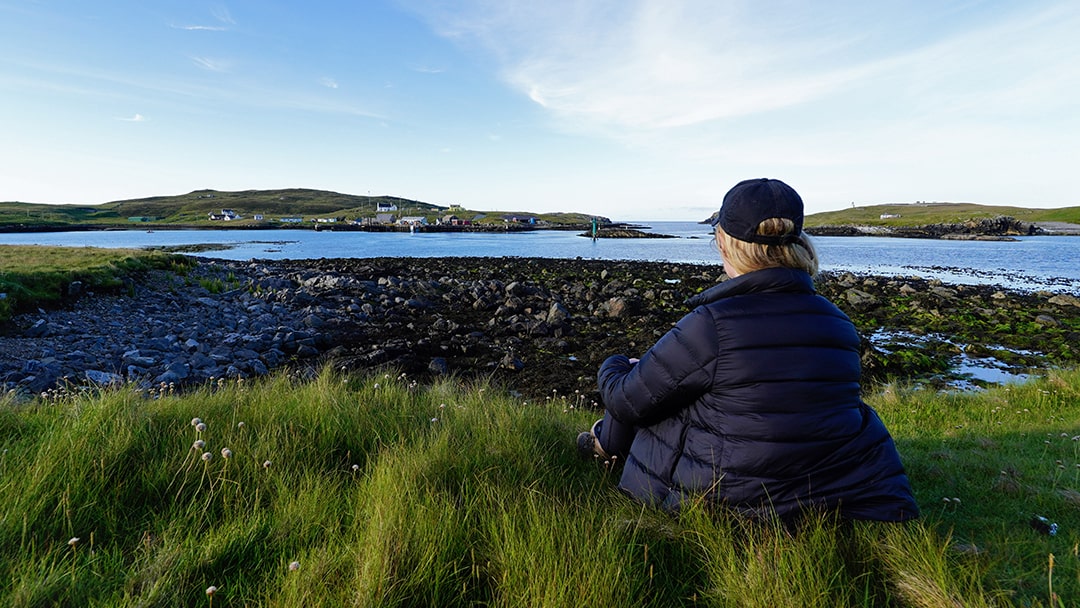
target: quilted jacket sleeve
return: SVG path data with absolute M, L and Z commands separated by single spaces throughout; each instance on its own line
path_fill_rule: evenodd
M 675 415 L 707 391 L 713 382 L 718 340 L 716 323 L 705 307 L 698 307 L 682 319 L 633 365 L 625 355 L 613 355 L 602 364 L 598 374 L 598 385 L 606 410 L 621 422 L 638 426 L 647 426 Z

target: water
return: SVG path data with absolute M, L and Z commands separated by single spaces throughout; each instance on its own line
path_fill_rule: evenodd
M 498 233 L 319 232 L 308 230 L 134 230 L 0 234 L 0 244 L 34 244 L 103 247 L 135 247 L 222 244 L 230 248 L 194 254 L 233 260 L 403 256 L 414 257 L 527 257 L 646 260 L 714 264 L 720 260 L 708 226 L 693 222 L 655 222 L 647 224 L 651 231 L 681 237 L 668 239 L 589 239 L 571 231 L 537 231 L 506 234 Z M 845 271 L 890 276 L 920 276 L 957 284 L 989 284 L 1025 290 L 1043 289 L 1080 295 L 1080 237 L 1022 237 L 1015 241 L 956 241 L 875 237 L 815 237 L 824 270 Z

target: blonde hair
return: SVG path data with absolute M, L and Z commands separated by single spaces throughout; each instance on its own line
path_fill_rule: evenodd
M 716 230 L 716 238 L 721 247 L 724 264 L 741 274 L 766 268 L 783 267 L 804 270 L 813 277 L 819 270 L 817 252 L 805 232 L 799 232 L 790 244 L 772 245 L 753 243 L 736 239 L 725 232 L 718 224 Z M 792 220 L 784 218 L 771 218 L 763 221 L 758 225 L 756 233 L 760 235 L 779 236 L 795 234 L 795 225 Z

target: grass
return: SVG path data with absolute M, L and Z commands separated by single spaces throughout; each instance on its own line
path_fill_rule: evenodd
M 300 216 L 307 220 L 301 227 L 310 228 L 312 218 L 374 218 L 378 203 L 390 203 L 398 207 L 395 216 L 425 216 L 431 222 L 449 213 L 447 206 L 389 196 L 360 196 L 320 190 L 296 188 L 288 189 L 232 191 L 198 190 L 185 194 L 116 201 L 95 205 L 59 205 L 17 202 L 0 202 L 0 227 L 38 226 L 59 229 L 73 225 L 103 227 L 109 226 L 135 229 L 151 227 L 187 226 L 240 228 L 255 226 L 266 226 L 268 222 L 291 216 Z M 486 216 L 480 223 L 502 225 L 504 215 L 534 216 L 554 224 L 587 224 L 593 216 L 583 213 L 547 213 L 537 214 L 525 212 L 460 210 L 453 213 L 459 217 L 472 220 L 477 214 Z M 234 209 L 243 219 L 226 222 L 209 220 L 209 213 L 218 213 L 223 209 Z M 255 220 L 254 215 L 263 215 L 264 221 Z
M 195 262 L 185 256 L 155 251 L 128 249 L 109 249 L 86 247 L 59 247 L 28 245 L 0 245 L 0 294 L 5 294 L 0 301 L 0 322 L 9 319 L 13 313 L 35 306 L 51 306 L 61 302 L 68 296 L 68 288 L 75 281 L 81 282 L 84 289 L 117 289 L 130 274 L 154 268 L 180 270 Z
M 804 220 L 807 227 L 839 225 L 885 226 L 896 227 L 941 224 L 962 223 L 969 220 L 991 219 L 1001 216 L 1009 216 L 1024 222 L 1049 222 L 1054 221 L 1080 224 L 1080 207 L 1071 207 L 1052 209 L 1043 209 L 1009 206 L 994 206 L 969 203 L 936 203 L 888 204 L 859 206 L 809 215 Z M 882 218 L 883 213 L 894 217 Z
M 3 403 L 0 414 L 0 606 L 36 606 L 1044 606 L 1075 605 L 1080 591 L 1080 371 L 1055 371 L 1037 382 L 966 395 L 885 387 L 869 397 L 895 436 L 925 516 L 910 525 L 842 524 L 820 516 L 797 533 L 749 523 L 697 504 L 676 517 L 641 506 L 615 490 L 615 476 L 595 463 L 576 460 L 573 439 L 597 414 L 579 399 L 555 395 L 542 402 L 523 402 L 496 388 L 450 380 L 424 387 L 401 375 L 344 376 L 328 370 L 306 380 L 281 374 L 255 382 L 218 382 L 182 395 L 121 388 L 95 394 L 58 393 L 32 403 Z M 1028 524 L 1038 514 L 1060 525 L 1056 536 L 1043 535 Z

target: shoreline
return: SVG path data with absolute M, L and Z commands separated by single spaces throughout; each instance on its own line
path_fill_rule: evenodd
M 595 396 L 595 371 L 611 353 L 639 354 L 688 311 L 684 300 L 724 279 L 721 266 L 662 262 L 489 257 L 485 258 L 379 258 L 233 261 L 202 257 L 189 277 L 153 273 L 136 278 L 116 293 L 85 294 L 62 309 L 23 313 L 0 328 L 0 378 L 6 390 L 35 394 L 57 384 L 132 382 L 147 389 L 162 383 L 201 384 L 213 378 L 257 376 L 283 367 L 310 371 L 329 364 L 345 369 L 395 369 L 421 379 L 446 375 L 490 378 L 533 399 L 552 392 Z M 1066 293 L 1015 291 L 987 285 L 962 285 L 918 278 L 824 272 L 815 280 L 819 291 L 850 315 L 865 340 L 862 356 L 867 383 L 898 381 L 945 387 L 959 378 L 952 368 L 960 358 L 981 359 L 1016 376 L 1052 366 L 1075 366 L 1080 356 L 1071 346 L 1080 343 L 1080 298 Z M 968 385 L 979 386 L 979 378 L 967 378 Z M 227 288 L 211 292 L 213 283 Z
M 208 225 L 148 223 L 135 224 L 71 224 L 67 225 L 13 224 L 0 225 L 0 233 L 33 233 L 125 231 L 142 232 L 158 230 L 169 231 L 200 230 L 248 230 L 252 231 L 277 230 L 359 232 L 498 233 L 530 232 L 547 230 L 564 231 L 587 231 L 580 236 L 589 236 L 589 224 L 527 224 L 523 223 L 451 225 L 436 224 L 416 226 L 385 224 L 319 223 L 288 224 L 278 223 L 243 224 L 228 222 L 217 222 Z M 1080 236 L 1080 225 L 1064 222 L 1042 222 L 1026 223 L 1007 217 L 956 224 L 939 224 L 900 226 L 842 225 L 807 226 L 804 231 L 811 236 L 869 236 L 873 237 L 960 240 L 1015 240 L 1019 236 L 1031 237 L 1046 236 Z M 672 235 L 642 233 L 639 222 L 608 222 L 597 234 L 598 238 L 641 238 L 643 234 L 651 238 L 668 238 Z

